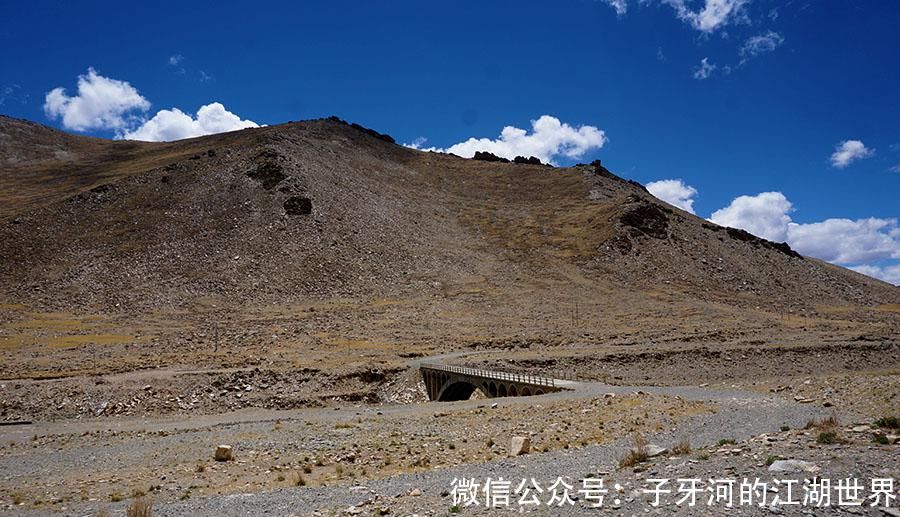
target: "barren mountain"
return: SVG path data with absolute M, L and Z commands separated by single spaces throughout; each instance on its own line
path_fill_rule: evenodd
M 29 122 L 0 117 L 0 343 L 5 343 L 2 377 L 59 376 L 170 365 L 235 366 L 277 364 L 286 367 L 351 368 L 372 364 L 397 365 L 399 355 L 466 346 L 546 345 L 552 346 L 622 346 L 814 344 L 847 340 L 897 341 L 900 318 L 900 288 L 794 253 L 789 247 L 709 223 L 657 200 L 636 183 L 619 178 L 598 163 L 567 168 L 476 160 L 403 148 L 377 132 L 333 118 L 280 125 L 167 143 L 109 141 L 73 136 Z

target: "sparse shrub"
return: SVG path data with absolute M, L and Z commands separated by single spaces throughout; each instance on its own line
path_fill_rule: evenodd
M 836 416 L 833 415 L 826 418 L 819 420 L 814 419 L 810 419 L 806 424 L 805 429 L 809 430 L 814 429 L 825 430 L 832 429 L 838 427 L 840 423 Z
M 840 443 L 841 441 L 836 431 L 832 430 L 828 430 L 820 432 L 816 439 L 817 443 L 821 444 L 830 445 Z
M 307 483 L 305 478 L 304 477 L 301 472 L 295 472 L 294 476 L 292 481 L 293 485 L 299 487 L 306 486 Z
M 343 476 L 344 471 L 343 466 L 339 463 L 335 465 L 335 474 L 339 477 Z
M 126 509 L 126 517 L 150 517 L 152 514 L 152 501 L 143 497 L 134 500 Z
M 881 445 L 888 445 L 890 442 L 886 435 L 881 433 L 877 433 L 873 435 L 873 442 L 874 442 Z
M 896 429 L 900 429 L 900 417 L 894 416 L 890 416 L 888 417 L 883 417 L 875 421 L 875 425 L 881 428 Z
M 790 427 L 786 425 L 782 425 L 780 429 L 782 432 L 786 432 L 790 430 Z
M 633 446 L 623 458 L 619 462 L 620 467 L 625 468 L 632 467 L 649 459 L 649 455 L 647 449 L 647 441 L 642 435 L 636 434 L 633 438 Z
M 308 464 L 305 464 L 302 468 L 303 472 L 308 474 L 312 472 L 312 466 Z
M 733 439 L 720 439 L 718 443 L 719 446 L 731 445 L 735 445 L 736 441 Z
M 454 505 L 449 508 L 449 513 L 456 514 L 461 512 L 461 507 L 458 505 Z
M 283 474 L 279 474 L 277 477 L 277 481 L 280 482 L 281 482 L 285 481 L 285 477 Z
M 709 454 L 705 452 L 702 452 L 697 455 L 697 459 L 702 460 L 704 461 L 709 459 Z
M 678 455 L 686 455 L 691 453 L 692 449 L 689 440 L 686 438 L 684 438 L 674 445 L 671 450 L 672 453 Z
M 109 497 L 111 502 L 120 502 L 124 500 L 125 499 L 123 495 L 119 492 L 113 492 Z
M 204 463 L 198 463 L 196 466 L 195 472 L 200 473 L 201 473 L 205 472 L 207 467 L 206 466 Z
M 20 505 L 22 504 L 24 500 L 22 495 L 17 493 L 12 495 L 12 501 L 14 505 Z
M 486 442 L 486 444 L 488 448 L 492 448 L 495 444 L 494 440 L 492 438 L 488 438 Z
M 771 466 L 774 462 L 784 459 L 782 457 L 775 455 L 771 455 L 767 457 L 766 462 L 765 462 L 767 466 Z

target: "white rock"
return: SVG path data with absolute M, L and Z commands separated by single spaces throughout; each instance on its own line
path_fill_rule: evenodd
M 511 439 L 509 452 L 509 456 L 513 457 L 526 454 L 530 451 L 530 438 L 520 436 L 516 436 Z
M 648 457 L 655 457 L 668 452 L 667 448 L 652 444 L 649 444 L 645 447 Z
M 803 460 L 777 460 L 770 465 L 768 469 L 771 472 L 817 472 L 821 469 L 814 464 Z

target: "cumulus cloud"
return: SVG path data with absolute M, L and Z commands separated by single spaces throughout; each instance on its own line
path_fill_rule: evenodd
M 511 160 L 517 156 L 534 156 L 546 163 L 553 163 L 554 158 L 561 156 L 573 159 L 577 159 L 589 151 L 602 148 L 608 140 L 604 131 L 596 127 L 587 125 L 574 127 L 548 115 L 544 115 L 531 122 L 533 132 L 507 125 L 497 139 L 481 138 L 471 138 L 445 149 L 433 147 L 422 149 L 425 139 L 418 139 L 408 146 L 418 149 L 450 153 L 469 158 L 474 156 L 475 152 L 486 151 Z
M 782 35 L 774 31 L 770 31 L 765 34 L 756 35 L 748 39 L 741 48 L 739 52 L 741 58 L 741 63 L 744 63 L 751 58 L 761 54 L 773 51 L 783 44 L 784 40 Z
M 46 115 L 51 119 L 61 119 L 63 128 L 78 131 L 86 131 L 96 129 L 121 129 L 127 127 L 130 121 L 136 116 L 136 112 L 145 113 L 150 107 L 150 103 L 133 87 L 128 82 L 112 79 L 99 75 L 93 68 L 89 68 L 87 74 L 79 76 L 76 96 L 68 96 L 64 88 L 57 87 L 46 94 L 44 108 Z
M 700 65 L 694 68 L 693 77 L 698 80 L 704 80 L 710 77 L 711 75 L 717 67 L 715 64 L 709 63 L 708 58 L 704 57 L 701 61 Z
M 134 130 L 124 132 L 121 136 L 126 139 L 148 141 L 169 141 L 237 130 L 247 128 L 260 127 L 257 123 L 250 120 L 243 120 L 238 116 L 226 109 L 221 103 L 215 102 L 199 107 L 196 118 L 176 108 L 169 110 L 161 110 L 153 117 Z
M 830 158 L 831 164 L 837 168 L 845 168 L 853 162 L 862 159 L 868 158 L 874 155 L 875 150 L 866 147 L 862 141 L 858 140 L 846 140 L 838 144 Z
M 727 207 L 713 213 L 709 220 L 721 225 L 740 228 L 760 237 L 775 241 L 785 241 L 799 253 L 849 267 L 859 272 L 897 284 L 900 265 L 879 266 L 875 264 L 900 259 L 900 229 L 897 219 L 867 218 L 854 220 L 842 218 L 834 218 L 812 223 L 796 223 L 789 217 L 794 207 L 781 192 L 766 192 L 753 196 L 739 196 Z
M 178 65 L 184 60 L 184 56 L 180 54 L 177 54 L 170 56 L 168 60 L 169 65 L 173 66 L 177 66 Z
M 896 219 L 869 218 L 855 220 L 836 218 L 809 224 L 790 223 L 788 227 L 789 244 L 802 253 L 831 262 L 843 264 L 854 264 L 892 259 L 900 259 L 900 230 Z
M 709 220 L 720 225 L 743 229 L 757 236 L 773 241 L 782 242 L 787 240 L 787 229 L 791 219 L 788 215 L 793 209 L 792 205 L 781 192 L 764 192 L 754 196 L 745 195 L 735 198 L 730 205 L 715 212 L 710 216 Z
M 694 187 L 687 185 L 680 179 L 668 179 L 647 183 L 646 187 L 651 194 L 660 199 L 670 204 L 690 213 L 695 213 L 693 209 L 694 197 L 699 193 Z
M 862 274 L 879 279 L 892 284 L 900 286 L 900 264 L 887 266 L 863 265 L 848 267 L 851 269 Z
M 665 4 L 671 6 L 675 11 L 678 18 L 692 26 L 696 30 L 706 33 L 711 33 L 724 26 L 746 18 L 742 7 L 751 0 L 705 0 L 703 7 L 698 10 L 692 10 L 685 0 L 660 0 Z
M 64 128 L 76 131 L 113 130 L 117 138 L 150 141 L 169 141 L 259 126 L 256 122 L 243 119 L 227 110 L 221 103 L 214 102 L 200 107 L 195 117 L 176 108 L 160 110 L 148 121 L 145 114 L 152 105 L 130 83 L 99 75 L 93 68 L 89 68 L 88 73 L 78 77 L 78 93 L 74 96 L 67 95 L 64 88 L 56 88 L 46 94 L 44 109 L 50 119 L 61 119 Z M 176 66 L 183 58 L 179 54 L 170 58 L 169 62 Z

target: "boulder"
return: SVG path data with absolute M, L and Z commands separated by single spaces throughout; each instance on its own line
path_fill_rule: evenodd
M 221 461 L 219 462 L 230 461 L 233 459 L 233 454 L 232 447 L 228 445 L 218 445 L 215 451 L 214 457 L 215 461 Z
M 527 454 L 530 450 L 530 438 L 526 437 L 516 436 L 511 438 L 509 453 L 509 456 L 513 457 L 522 455 Z

